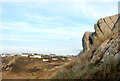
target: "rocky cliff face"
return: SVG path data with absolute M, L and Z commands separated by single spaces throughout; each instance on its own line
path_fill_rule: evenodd
M 82 39 L 83 48 L 83 52 L 84 52 L 88 51 L 91 47 L 91 46 L 103 43 L 103 42 L 115 34 L 118 33 L 119 29 L 119 28 L 118 24 L 119 26 L 118 22 L 119 24 L 120 22 L 119 18 L 120 20 L 120 15 L 116 15 L 112 16 L 99 19 L 97 23 L 97 24 L 94 25 L 95 32 L 85 32 L 85 33 Z
M 95 79 L 113 79 L 120 80 L 120 32 L 120 24 L 119 26 L 120 20 L 120 15 L 116 15 L 112 16 L 100 19 L 94 27 L 95 28 L 95 32 L 85 32 L 85 33 L 82 39 L 83 50 L 78 54 L 78 57 L 72 60 L 59 71 L 55 77 L 56 80 L 56 78 L 59 79 Z
M 100 62 L 105 62 L 103 61 L 107 58 L 112 57 L 114 59 L 119 59 L 120 57 L 120 46 L 119 45 L 120 41 L 119 38 L 120 40 L 120 35 L 118 34 L 117 34 L 113 36 L 108 39 L 100 45 L 100 46 L 93 55 L 92 60 L 91 58 L 91 62 L 97 63 Z M 108 56 L 109 56 L 109 57 L 108 57 Z
M 111 56 L 115 58 L 120 56 L 120 48 L 119 44 L 120 40 L 119 41 L 120 37 L 119 33 L 120 31 L 120 14 L 116 15 L 108 17 L 102 18 L 98 20 L 97 24 L 94 25 L 95 32 L 85 32 L 85 33 L 82 39 L 83 51 L 84 53 L 89 51 L 92 47 L 98 45 L 98 49 L 96 49 L 92 56 L 92 60 L 90 61 L 97 63 L 99 61 L 104 61 L 104 58 L 106 58 L 106 56 Z

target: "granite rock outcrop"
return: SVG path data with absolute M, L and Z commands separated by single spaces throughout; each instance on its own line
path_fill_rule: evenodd
M 97 23 L 97 24 L 94 25 L 95 32 L 87 32 L 89 31 L 85 32 L 85 33 L 82 39 L 83 50 L 83 54 L 85 53 L 89 53 L 89 51 L 94 47 L 92 46 L 96 46 L 99 48 L 95 49 L 94 53 L 91 54 L 92 58 L 91 56 L 91 62 L 97 63 L 99 62 L 103 62 L 107 57 L 108 59 L 108 56 L 116 59 L 119 58 L 120 58 L 120 33 L 119 34 L 120 30 L 120 14 L 118 14 L 116 15 L 107 17 L 99 19 Z
M 119 22 L 120 24 L 120 15 L 118 14 L 116 15 L 107 17 L 99 19 L 97 23 L 97 24 L 94 25 L 95 32 L 85 32 L 85 33 L 82 39 L 83 51 L 84 52 L 89 51 L 87 50 L 91 50 L 89 49 L 94 45 L 98 45 L 102 44 L 105 40 L 109 39 L 109 38 L 117 33 L 118 33 L 120 28 L 118 27 L 120 27 Z

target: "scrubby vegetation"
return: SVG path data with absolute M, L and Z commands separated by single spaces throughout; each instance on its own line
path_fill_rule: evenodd
M 90 50 L 87 51 L 83 53 L 84 52 L 80 52 L 80 53 L 77 58 L 72 60 L 71 62 L 66 65 L 61 69 L 58 72 L 53 78 L 56 79 L 111 79 L 120 80 L 120 55 L 119 57 L 120 52 L 118 48 L 117 47 L 117 43 L 114 38 L 114 43 L 111 43 L 111 39 L 107 40 L 100 45 L 93 45 Z M 92 60 L 94 59 L 97 59 L 97 61 Z M 110 41 L 108 42 L 106 44 L 106 41 Z
M 107 59 L 105 63 L 100 63 L 96 65 L 93 63 L 87 62 L 81 63 L 78 59 L 76 63 L 75 61 L 72 62 L 68 65 L 67 65 L 59 71 L 59 73 L 53 78 L 62 79 L 120 79 L 120 71 L 119 73 L 120 69 L 120 60 L 115 60 Z
M 57 79 L 115 79 L 119 80 L 120 78 L 120 59 L 114 59 L 110 57 L 106 59 L 105 60 L 103 63 L 99 62 L 98 64 L 95 64 L 86 59 L 86 60 L 83 60 L 83 58 L 85 59 L 85 57 L 88 58 L 87 56 L 83 55 L 84 56 L 80 58 L 82 59 L 78 58 L 76 60 L 72 60 L 68 65 L 64 66 L 64 68 L 63 68 L 59 71 L 55 77 L 52 78 Z
M 23 57 L 16 59 L 16 62 L 12 65 L 12 69 L 11 72 L 19 73 L 20 72 L 24 72 L 23 66 L 24 67 L 30 62 L 25 58 L 21 58 Z

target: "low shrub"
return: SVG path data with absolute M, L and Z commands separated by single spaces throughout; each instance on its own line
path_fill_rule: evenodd
M 120 59 L 114 59 L 110 57 L 108 59 L 104 59 L 106 60 L 102 63 L 96 64 L 92 63 L 89 61 L 85 61 L 77 59 L 76 61 L 73 61 L 64 67 L 59 71 L 58 72 L 56 76 L 52 78 L 57 79 L 118 79 L 116 80 L 120 79 Z

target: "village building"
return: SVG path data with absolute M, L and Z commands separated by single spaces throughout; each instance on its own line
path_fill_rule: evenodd
M 63 59 L 63 61 L 67 59 L 63 58 L 61 58 L 62 61 Z
M 15 54 L 1 54 L 1 57 L 8 57 L 15 56 Z
M 21 56 L 24 57 L 28 57 L 29 54 L 27 53 L 22 53 Z
M 43 58 L 42 61 L 47 62 L 51 61 L 47 58 Z
M 30 54 L 29 53 L 28 57 L 33 58 L 34 58 L 34 55 Z
M 41 58 L 41 55 L 34 55 L 34 58 Z
M 29 55 L 30 58 L 42 58 L 42 56 L 40 55 Z
M 2 53 L 1 57 L 7 57 L 7 55 L 3 54 Z
M 42 61 L 47 62 L 51 61 L 50 60 L 50 56 L 48 55 L 42 55 L 41 59 L 42 57 Z
M 57 57 L 53 57 L 52 59 L 51 57 L 51 60 L 56 61 L 59 59 Z

